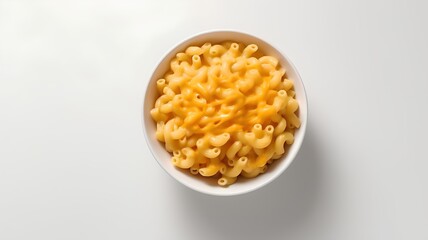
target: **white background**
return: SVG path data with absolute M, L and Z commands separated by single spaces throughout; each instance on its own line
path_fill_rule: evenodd
M 398 0 L 354 1 L 157 1 L 10 1 L 0 0 L 0 239 L 92 239 L 356 239 L 428 239 L 428 157 L 427 153 L 428 27 L 427 2 Z M 143 136 L 140 117 L 144 86 L 160 57 L 175 44 L 192 34 L 215 28 L 236 29 L 251 33 L 276 45 L 290 57 L 300 72 L 305 83 L 309 100 L 309 126 L 304 144 L 296 160 L 282 176 L 261 190 L 237 197 L 212 197 L 195 192 L 177 183 L 160 168 L 149 152 Z

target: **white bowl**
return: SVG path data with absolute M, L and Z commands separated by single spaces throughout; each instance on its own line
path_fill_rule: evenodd
M 303 141 L 307 124 L 307 99 L 303 83 L 296 69 L 289 59 L 275 47 L 263 40 L 254 36 L 241 32 L 225 30 L 215 30 L 201 33 L 193 36 L 181 42 L 171 49 L 161 60 L 157 65 L 146 87 L 142 113 L 142 119 L 145 137 L 151 152 L 161 167 L 170 175 L 179 182 L 188 187 L 194 190 L 207 194 L 222 196 L 229 196 L 247 193 L 260 188 L 271 182 L 284 172 L 293 160 L 298 152 Z M 174 167 L 171 161 L 171 154 L 166 151 L 163 143 L 159 142 L 155 137 L 156 125 L 151 117 L 150 112 L 157 97 L 156 82 L 169 68 L 169 62 L 176 54 L 191 45 L 195 45 L 199 46 L 206 42 L 216 43 L 229 40 L 248 44 L 255 43 L 264 54 L 274 56 L 280 61 L 280 65 L 285 68 L 287 77 L 293 81 L 297 99 L 299 103 L 299 116 L 301 120 L 301 126 L 295 133 L 295 138 L 294 142 L 289 149 L 287 154 L 277 160 L 269 167 L 267 172 L 251 179 L 247 179 L 239 178 L 237 182 L 225 188 L 212 183 L 197 176 L 190 174 L 189 171 L 183 171 Z

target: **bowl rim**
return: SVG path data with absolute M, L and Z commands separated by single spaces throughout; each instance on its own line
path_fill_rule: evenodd
M 167 50 L 155 64 L 148 79 L 144 85 L 144 92 L 141 111 L 141 121 L 145 140 L 149 150 L 159 166 L 173 179 L 187 187 L 197 192 L 214 196 L 234 196 L 241 195 L 258 190 L 272 182 L 284 173 L 289 167 L 296 157 L 300 150 L 305 138 L 308 122 L 308 110 L 309 104 L 305 86 L 301 76 L 295 65 L 286 54 L 283 53 L 278 47 L 266 40 L 244 31 L 232 29 L 212 29 L 210 30 L 201 31 L 191 35 L 179 41 Z M 154 74 L 158 68 L 169 54 L 184 43 L 193 40 L 197 40 L 198 37 L 208 34 L 215 34 L 217 33 L 234 33 L 246 35 L 252 38 L 256 39 L 269 45 L 279 53 L 283 57 L 293 70 L 296 75 L 297 76 L 302 87 L 303 98 L 305 99 L 305 120 L 299 129 L 300 137 L 293 155 L 284 155 L 279 159 L 283 159 L 288 156 L 289 158 L 287 162 L 282 165 L 282 167 L 277 169 L 272 176 L 265 181 L 261 183 L 240 191 L 219 193 L 197 188 L 187 182 L 177 178 L 170 173 L 162 164 L 154 152 L 154 150 L 151 145 L 151 141 L 148 136 L 146 128 L 146 122 L 143 114 L 149 109 L 145 109 L 145 105 L 148 89 Z M 299 109 L 301 104 L 299 101 Z M 295 145 L 296 141 L 292 144 Z

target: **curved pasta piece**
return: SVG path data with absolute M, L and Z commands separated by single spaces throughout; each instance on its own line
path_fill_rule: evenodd
M 275 109 L 277 113 L 278 112 L 282 109 L 285 108 L 286 104 L 287 96 L 287 92 L 285 90 L 281 90 L 277 92 L 277 96 L 274 99 L 274 101 L 272 105 Z
M 267 147 L 271 142 L 274 129 L 273 126 L 269 125 L 270 126 L 267 126 L 262 137 L 261 138 L 257 138 L 257 136 L 255 132 L 246 133 L 245 135 L 245 139 L 246 137 L 248 143 L 254 148 L 258 148 L 259 149 Z
M 288 91 L 293 88 L 294 85 L 292 81 L 287 79 L 284 79 L 282 83 L 282 88 L 287 91 Z
M 227 158 L 230 159 L 234 159 L 239 150 L 242 148 L 242 143 L 239 141 L 235 141 L 228 149 L 226 153 Z
M 267 170 L 267 166 L 266 165 L 262 167 L 256 168 L 253 170 L 249 172 L 243 171 L 241 173 L 242 176 L 246 178 L 253 178 L 263 173 Z
M 253 127 L 252 131 L 254 134 L 256 138 L 260 138 L 263 137 L 264 133 L 263 128 L 262 130 L 262 125 L 260 124 L 255 124 Z
M 168 115 L 164 113 L 161 113 L 159 108 L 153 108 L 150 112 L 151 115 L 154 120 L 158 122 L 161 121 L 167 121 L 168 119 Z
M 174 120 L 170 120 L 165 124 L 163 133 L 164 131 L 165 146 L 167 151 L 171 152 L 174 150 L 179 148 L 179 146 L 178 141 L 172 138 L 170 133 L 172 132 L 174 123 L 173 124 Z
M 195 166 L 195 153 L 193 149 L 186 147 L 181 150 L 181 152 L 176 150 L 177 151 L 173 151 L 173 155 L 172 160 L 173 164 L 178 167 L 184 169 L 188 169 Z
M 224 46 L 220 45 L 219 46 L 218 44 L 213 46 L 209 49 L 209 53 L 210 55 L 216 57 L 214 56 L 219 56 L 225 53 L 226 52 L 226 48 Z
M 260 67 L 260 64 L 256 57 L 251 57 L 246 59 L 246 68 L 247 72 L 252 71 L 257 71 L 258 73 L 258 77 L 262 76 L 261 75 L 259 71 Z
M 222 177 L 218 180 L 218 184 L 221 186 L 227 186 L 232 184 L 236 182 L 237 178 L 235 177 L 230 177 L 224 176 Z
M 178 59 L 177 58 L 173 58 L 175 59 L 171 60 L 170 66 L 171 70 L 175 73 L 182 73 L 182 69 L 180 68 L 180 64 Z
M 198 69 L 200 68 L 202 64 L 201 59 L 199 55 L 193 55 L 192 58 L 192 67 L 196 68 L 194 69 Z
M 243 58 L 238 59 L 234 64 L 233 62 L 233 65 L 231 67 L 232 72 L 237 72 L 245 70 L 246 66 L 246 60 Z
M 237 177 L 241 172 L 247 163 L 248 159 L 247 157 L 241 157 L 235 162 L 233 167 L 231 168 L 226 169 L 223 173 L 222 171 L 223 176 L 232 177 Z
M 225 164 L 223 163 L 217 162 L 213 162 L 215 163 L 210 163 L 207 167 L 201 168 L 199 169 L 199 173 L 203 176 L 208 177 L 213 176 L 219 172 L 222 168 L 225 168 Z
M 173 110 L 173 106 L 171 102 L 168 102 L 168 103 L 161 105 L 159 109 L 160 112 L 166 114 L 171 113 Z
M 243 55 L 243 56 L 248 58 L 249 57 L 255 53 L 258 49 L 258 46 L 255 44 L 251 44 L 244 48 L 242 55 Z
M 177 52 L 176 57 L 178 60 L 179 61 L 188 61 L 189 59 L 189 55 L 185 54 L 187 53 L 180 52 L 182 53 L 178 53 Z
M 299 128 L 301 123 L 300 124 L 300 120 L 295 113 L 296 112 L 298 108 L 298 104 L 296 100 L 292 98 L 290 98 L 287 105 L 286 110 L 286 116 L 285 116 L 288 122 L 289 122 L 295 127 Z
M 222 76 L 227 76 L 231 75 L 231 67 L 232 61 L 225 61 L 221 64 L 221 68 L 220 68 Z
M 199 172 L 199 168 L 200 170 L 199 166 L 192 166 L 190 169 L 190 173 L 194 175 L 197 175 Z
M 276 68 L 278 64 L 278 60 L 274 57 L 270 56 L 264 56 L 259 59 L 260 63 L 264 64 L 268 64 L 274 68 Z
M 275 152 L 273 147 L 267 149 L 267 151 L 257 157 L 254 164 L 255 167 L 262 167 L 266 165 L 268 160 L 271 159 Z
M 165 96 L 169 97 L 166 99 L 170 100 L 176 95 L 174 91 L 168 86 L 170 85 L 168 85 L 164 87 L 163 89 L 164 97 Z M 163 96 L 159 97 L 162 98 Z
M 185 54 L 187 54 L 188 56 L 199 55 L 200 55 L 205 51 L 200 47 L 195 46 L 191 46 L 189 47 L 185 50 Z
M 275 128 L 274 132 L 274 136 L 276 136 L 282 133 L 286 128 L 287 124 L 285 119 L 281 117 L 281 120 L 280 120 Z
M 165 142 L 164 133 L 164 129 L 165 123 L 162 121 L 158 121 L 160 122 L 157 122 L 156 132 L 156 136 L 157 140 L 162 141 L 160 142 Z
M 168 95 L 164 95 L 160 97 L 156 100 L 155 105 L 156 108 L 160 108 L 161 106 L 170 102 L 170 101 L 174 98 Z
M 243 146 L 238 152 L 238 156 L 241 157 L 247 155 L 253 148 L 251 146 L 247 145 Z
M 226 143 L 230 138 L 230 134 L 228 133 L 224 133 L 219 135 L 213 136 L 210 139 L 210 143 L 211 145 L 216 147 L 220 147 L 226 144 Z
M 278 135 L 275 140 L 275 154 L 280 155 L 284 153 L 285 152 L 284 147 L 285 141 L 287 140 L 286 138 L 287 136 L 283 133 L 279 135 Z
M 182 118 L 185 118 L 186 114 L 187 113 L 183 110 L 182 105 L 184 101 L 184 99 L 182 95 L 180 94 L 176 95 L 175 95 L 171 102 L 172 102 L 173 109 L 173 113 L 174 113 L 178 116 Z
M 187 130 L 186 129 L 182 127 L 178 127 L 177 129 L 172 131 L 171 134 L 172 139 L 181 139 L 185 137 L 187 132 Z
M 166 86 L 166 80 L 164 79 L 159 79 L 159 81 L 158 79 L 156 83 L 157 85 L 157 89 L 159 94 L 163 93 L 163 90 Z
M 202 155 L 208 158 L 215 158 L 219 156 L 221 152 L 220 148 L 216 147 L 212 148 L 208 148 L 210 147 L 209 141 L 206 140 L 201 138 L 196 141 L 196 145 L 199 152 L 201 152 Z
M 202 149 L 202 153 L 205 157 L 210 158 L 215 158 L 219 156 L 221 152 L 222 151 L 218 148 L 216 146 L 215 148 L 211 148 L 203 150 Z
M 276 71 L 274 72 L 273 73 L 269 82 L 270 87 L 271 89 L 275 89 L 280 85 L 282 76 L 284 75 L 280 73 L 282 72 Z
M 232 56 L 237 57 L 239 55 L 240 55 L 239 49 L 240 47 L 238 43 L 232 43 L 230 46 L 229 51 L 230 51 Z

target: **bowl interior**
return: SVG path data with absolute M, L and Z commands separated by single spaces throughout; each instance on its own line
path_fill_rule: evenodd
M 232 31 L 213 31 L 196 35 L 184 41 L 176 46 L 163 57 L 153 73 L 145 90 L 145 96 L 143 106 L 143 126 L 145 130 L 146 139 L 150 150 L 162 168 L 174 178 L 190 188 L 203 193 L 215 195 L 235 195 L 245 193 L 259 188 L 270 182 L 281 174 L 285 170 L 295 157 L 302 143 L 306 128 L 307 120 L 307 102 L 306 95 L 302 81 L 296 69 L 285 55 L 280 53 L 276 48 L 264 41 L 248 34 Z M 226 188 L 218 186 L 215 180 L 210 180 L 190 174 L 188 171 L 184 171 L 174 167 L 170 160 L 171 154 L 166 151 L 163 143 L 157 141 L 155 137 L 156 125 L 152 119 L 150 113 L 155 101 L 158 96 L 156 88 L 156 81 L 163 76 L 165 72 L 169 69 L 169 63 L 176 53 L 182 51 L 191 45 L 195 45 L 200 46 L 206 42 L 210 42 L 214 44 L 228 40 L 248 44 L 256 43 L 259 47 L 259 51 L 267 55 L 275 56 L 279 61 L 281 66 L 286 69 L 287 78 L 293 80 L 297 99 L 299 103 L 299 116 L 302 123 L 300 128 L 296 130 L 294 143 L 289 148 L 287 153 L 282 158 L 275 161 L 269 168 L 267 172 L 252 179 L 239 178 L 236 183 Z

